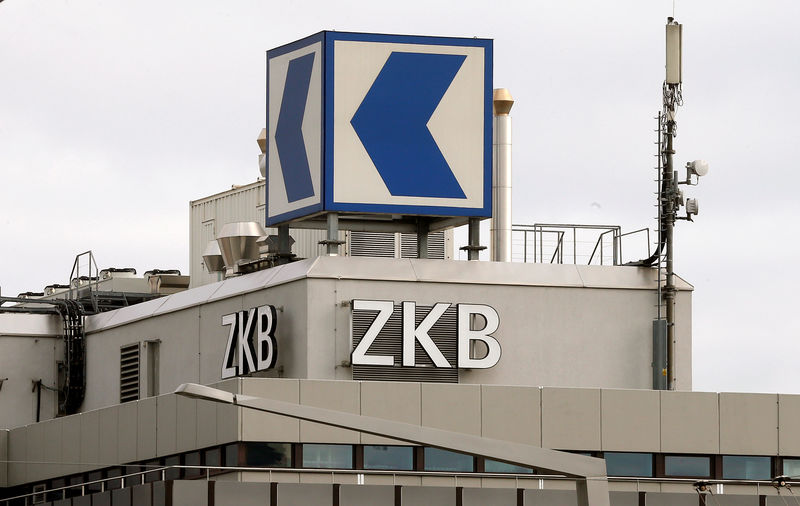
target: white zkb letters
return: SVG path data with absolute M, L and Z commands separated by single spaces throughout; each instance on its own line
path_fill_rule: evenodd
M 277 342 L 274 335 L 277 325 L 276 311 L 273 305 L 266 305 L 222 316 L 222 325 L 230 327 L 222 365 L 222 379 L 269 369 L 275 366 L 277 359 Z
M 499 329 L 499 316 L 496 310 L 490 306 L 477 304 L 457 304 L 457 327 L 455 331 L 457 338 L 457 364 L 453 365 L 447 359 L 430 336 L 429 332 L 451 306 L 451 303 L 436 303 L 417 326 L 416 321 L 416 302 L 405 301 L 401 303 L 402 318 L 401 335 L 390 336 L 402 339 L 401 365 L 405 367 L 417 367 L 415 353 L 417 342 L 426 353 L 437 368 L 450 368 L 455 367 L 477 369 L 490 368 L 497 364 L 501 355 L 501 346 L 492 334 Z M 368 310 L 378 312 L 374 319 L 352 352 L 350 361 L 354 365 L 367 365 L 394 366 L 396 357 L 389 355 L 368 354 L 369 349 L 381 334 L 396 308 L 393 301 L 353 300 L 352 307 L 354 311 Z M 483 357 L 472 357 L 473 342 L 483 342 L 487 351 Z M 479 329 L 473 328 L 475 322 L 481 320 L 475 316 L 479 314 L 486 323 Z M 381 339 L 386 339 L 390 337 L 385 335 Z

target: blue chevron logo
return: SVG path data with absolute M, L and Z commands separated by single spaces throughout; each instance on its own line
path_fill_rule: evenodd
M 315 53 L 310 53 L 290 61 L 288 67 L 278 120 L 275 133 L 275 140 L 288 200 L 289 203 L 313 196 L 314 192 L 304 138 L 302 131 L 302 126 L 308 94 Z
M 467 198 L 426 125 L 467 57 L 462 55 L 400 52 L 392 52 L 355 113 L 350 122 L 389 191 L 394 196 L 453 198 Z

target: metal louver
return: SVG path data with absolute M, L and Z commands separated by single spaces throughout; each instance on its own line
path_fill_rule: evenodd
M 433 259 L 445 259 L 445 235 L 444 231 L 439 231 L 428 234 L 428 258 Z M 418 258 L 417 242 L 417 238 L 416 234 L 401 234 L 401 258 Z
M 140 396 L 140 347 L 138 342 L 120 347 L 120 403 L 138 400 Z
M 350 256 L 378 257 L 395 258 L 395 234 L 388 232 L 357 232 L 353 231 L 351 235 L 350 246 Z
M 432 327 L 428 334 L 453 368 L 437 368 L 422 347 L 417 343 L 415 350 L 416 367 L 402 367 L 402 307 L 396 304 L 394 311 L 370 347 L 368 354 L 383 355 L 390 355 L 394 357 L 394 366 L 352 365 L 353 380 L 396 381 L 458 383 L 459 377 L 457 366 L 457 311 L 455 306 L 451 306 Z M 352 350 L 356 347 L 379 313 L 371 310 L 352 310 Z M 431 310 L 431 306 L 416 306 L 415 325 L 419 324 Z
M 350 242 L 349 255 L 354 256 L 397 258 L 417 258 L 417 234 L 398 234 L 390 232 L 369 232 L 353 231 L 350 236 Z M 435 259 L 445 259 L 445 231 L 440 231 L 429 234 L 428 239 L 428 258 Z M 399 251 L 396 250 L 398 235 L 400 246 Z

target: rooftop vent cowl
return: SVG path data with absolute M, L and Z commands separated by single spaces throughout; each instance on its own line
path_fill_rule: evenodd
M 224 262 L 219 244 L 216 240 L 213 240 L 208 242 L 207 246 L 203 254 L 203 261 L 209 273 L 220 272 L 224 272 L 225 268 Z
M 233 223 L 229 223 L 223 226 L 217 237 L 217 241 L 226 267 L 233 268 L 240 260 L 255 260 L 259 258 L 259 246 L 257 242 L 260 237 L 267 235 L 263 226 L 256 222 L 237 222 Z

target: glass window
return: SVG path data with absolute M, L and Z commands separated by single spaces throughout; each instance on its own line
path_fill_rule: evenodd
M 109 480 L 106 482 L 105 489 L 108 490 L 113 490 L 121 488 L 121 479 L 114 480 Z M 110 478 L 121 476 L 123 473 L 121 468 L 110 468 L 107 472 L 107 477 Z
M 364 445 L 364 469 L 387 470 L 414 470 L 413 453 L 413 447 L 407 446 L 388 446 Z
M 167 468 L 164 473 L 165 480 L 177 480 L 181 478 L 181 467 L 169 467 L 172 466 L 180 466 L 181 462 L 180 455 L 176 455 L 174 456 L 166 457 L 164 463 Z
M 353 449 L 352 445 L 323 444 L 303 444 L 303 468 L 322 468 L 353 469 Z
M 67 478 L 67 484 L 73 487 L 65 489 L 65 497 L 67 498 L 81 496 L 81 489 L 80 485 L 86 481 L 82 475 L 77 475 Z M 96 471 L 100 478 L 102 479 L 102 471 Z M 98 485 L 98 491 L 99 489 L 99 483 Z
M 221 452 L 220 448 L 212 448 L 204 451 L 205 461 L 205 465 L 211 467 L 217 467 L 221 466 Z M 215 469 L 211 469 L 211 472 L 217 471 Z
M 184 465 L 189 466 L 201 466 L 201 454 L 198 450 L 194 452 L 189 452 L 184 455 Z M 201 476 L 205 474 L 204 470 L 200 469 L 186 468 L 184 470 L 184 474 L 187 478 L 190 477 L 196 477 Z
M 723 479 L 738 479 L 769 480 L 772 478 L 771 467 L 771 457 L 736 456 L 722 456 L 722 463 Z
M 651 453 L 633 453 L 611 452 L 605 452 L 604 455 L 606 462 L 608 476 L 642 477 L 653 477 L 653 457 Z
M 46 494 L 46 501 L 54 501 L 62 499 L 63 493 L 61 490 L 54 492 L 50 492 Z M 50 487 L 52 489 L 60 488 L 66 486 L 66 481 L 63 477 L 58 479 L 51 480 Z
M 240 465 L 239 452 L 239 443 L 234 443 L 224 446 L 224 466 L 229 467 L 236 467 Z
M 89 493 L 93 493 L 100 492 L 103 486 L 101 482 L 103 476 L 101 471 L 96 471 L 86 474 L 86 482 L 98 482 L 86 485 L 86 491 Z
M 426 471 L 474 472 L 474 458 L 470 455 L 463 454 L 441 449 L 426 447 L 424 450 L 424 466 Z
M 148 472 L 144 474 L 144 480 L 146 483 L 160 481 L 162 474 L 161 470 L 156 471 Z M 152 461 L 145 462 L 144 465 L 146 469 L 155 469 L 161 467 L 161 462 L 158 460 L 150 460 Z
M 665 457 L 665 476 L 692 477 L 710 477 L 710 457 L 704 456 L 681 456 L 669 455 Z
M 126 475 L 132 475 L 125 478 L 125 486 L 127 487 L 136 485 L 140 485 L 142 483 L 143 475 L 141 474 L 133 474 L 143 471 L 143 467 L 142 469 L 141 466 L 125 466 L 125 471 L 124 471 Z
M 490 459 L 484 459 L 484 468 L 485 472 L 507 473 L 518 474 L 529 474 L 533 473 L 533 469 Z
M 800 459 L 783 458 L 782 473 L 784 476 L 788 476 L 794 478 L 800 477 Z
M 258 442 L 256 443 L 245 443 L 245 449 L 246 453 L 245 458 L 245 465 L 255 467 L 291 467 L 291 444 L 271 443 L 264 443 Z

